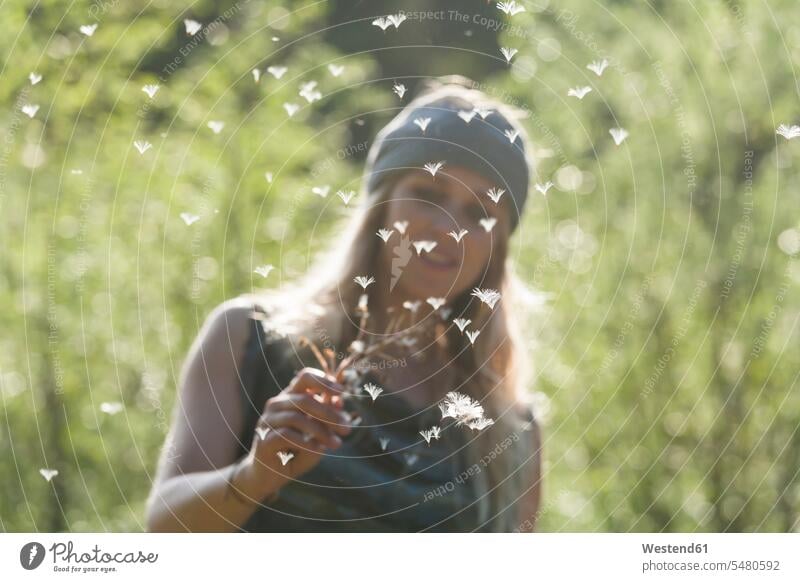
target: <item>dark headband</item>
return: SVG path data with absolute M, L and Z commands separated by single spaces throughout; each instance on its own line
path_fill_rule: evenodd
M 424 167 L 424 163 L 445 161 L 444 173 L 450 165 L 458 165 L 477 172 L 510 195 L 514 203 L 510 205 L 512 229 L 517 226 L 527 198 L 529 175 L 528 159 L 526 155 L 524 130 L 510 121 L 496 109 L 486 108 L 492 111 L 483 119 L 480 109 L 468 123 L 458 112 L 471 113 L 476 106 L 464 96 L 462 86 L 451 90 L 445 86 L 415 106 L 413 101 L 377 134 L 368 154 L 365 170 L 366 191 L 371 194 L 387 176 L 395 172 Z M 424 132 L 414 121 L 420 119 L 431 118 Z M 513 142 L 505 132 L 520 132 Z

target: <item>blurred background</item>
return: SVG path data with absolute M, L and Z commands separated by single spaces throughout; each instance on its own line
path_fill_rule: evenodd
M 538 165 L 532 183 L 554 182 L 546 197 L 532 188 L 526 216 L 514 239 L 514 264 L 522 278 L 551 299 L 528 324 L 534 393 L 545 438 L 544 486 L 539 531 L 800 531 L 800 409 L 798 333 L 800 143 L 776 134 L 779 125 L 800 123 L 800 29 L 793 0 L 626 1 L 520 0 L 525 10 L 511 16 L 487 1 L 196 1 L 187 9 L 170 2 L 49 2 L 7 0 L 1 4 L 0 208 L 2 213 L 0 380 L 0 527 L 5 531 L 142 531 L 144 504 L 172 414 L 180 365 L 208 312 L 225 299 L 300 276 L 353 208 L 314 194 L 313 187 L 358 189 L 366 153 L 374 135 L 413 95 L 421 80 L 436 75 L 465 74 L 489 94 L 525 111 Z M 408 19 L 383 31 L 372 20 L 402 11 Z M 618 126 L 629 134 L 618 146 L 608 131 Z M 585 66 L 605 59 L 609 63 L 600 76 Z M 276 265 L 267 279 L 253 272 L 262 264 Z M 566 93 L 575 87 L 592 88 L 581 100 Z M 408 89 L 402 100 L 392 89 L 398 82 Z M 518 49 L 509 64 L 500 48 Z M 189 35 L 185 18 L 201 26 Z M 152 99 L 141 88 L 159 85 Z

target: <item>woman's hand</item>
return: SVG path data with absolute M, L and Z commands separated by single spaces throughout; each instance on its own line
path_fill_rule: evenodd
M 349 434 L 352 419 L 343 407 L 344 387 L 333 378 L 314 368 L 304 368 L 294 377 L 289 386 L 272 398 L 268 399 L 258 422 L 249 454 L 242 461 L 242 466 L 237 480 L 241 480 L 241 489 L 261 498 L 276 493 L 283 485 L 313 468 L 321 459 L 326 450 L 336 450 L 342 443 L 341 437 Z M 284 466 L 279 453 L 294 455 Z

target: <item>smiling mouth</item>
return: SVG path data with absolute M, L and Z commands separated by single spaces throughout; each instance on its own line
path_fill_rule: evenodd
M 420 255 L 420 258 L 425 265 L 433 269 L 441 271 L 447 271 L 456 268 L 458 265 L 458 261 L 444 254 L 437 251 L 432 251 Z

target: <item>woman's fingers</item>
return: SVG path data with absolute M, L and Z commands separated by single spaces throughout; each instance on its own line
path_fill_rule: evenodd
M 341 410 L 344 406 L 344 398 L 340 395 L 336 395 L 338 396 L 333 396 L 331 399 L 331 404 L 337 408 Z
M 292 380 L 286 390 L 291 393 L 305 393 L 310 392 L 321 395 L 327 403 L 334 396 L 340 396 L 344 392 L 343 387 L 332 378 L 327 376 L 320 370 L 313 368 L 303 368 Z
M 324 445 L 317 443 L 306 441 L 304 434 L 293 428 L 285 426 L 271 431 L 273 444 L 280 449 L 290 450 L 295 453 L 307 453 L 318 454 L 324 450 Z
M 319 422 L 300 412 L 288 410 L 271 414 L 268 419 L 263 420 L 263 424 L 267 425 L 272 429 L 276 429 L 282 427 L 287 427 L 295 429 L 304 434 L 306 439 L 314 438 L 318 442 L 326 445 L 331 448 L 336 448 L 341 445 L 342 441 L 329 427 Z
M 326 424 L 332 430 L 341 435 L 350 434 L 352 419 L 346 411 L 338 409 L 329 404 L 323 404 L 307 394 L 289 394 L 283 398 L 273 399 L 267 403 L 267 409 L 272 413 L 283 411 L 301 411 L 313 419 Z

